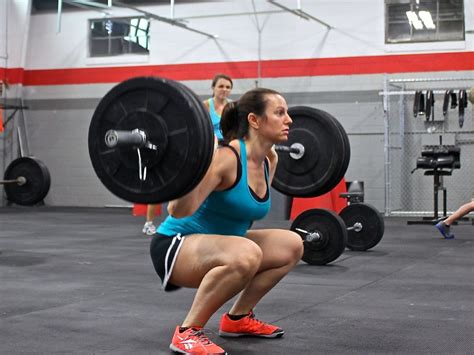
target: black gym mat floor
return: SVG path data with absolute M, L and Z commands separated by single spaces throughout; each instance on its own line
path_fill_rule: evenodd
M 184 289 L 170 293 L 163 292 L 151 263 L 148 251 L 150 238 L 141 234 L 144 217 L 133 217 L 128 209 L 62 208 L 40 207 L 31 208 L 4 207 L 0 212 L 0 354 L 34 353 L 129 354 L 170 354 L 168 348 L 174 328 L 184 317 L 192 300 L 194 290 Z M 258 318 L 277 324 L 286 330 L 282 339 L 224 339 L 217 335 L 219 316 L 228 309 L 228 304 L 212 318 L 206 327 L 211 338 L 230 354 L 362 354 L 385 353 L 414 354 L 474 354 L 474 228 L 469 221 L 453 227 L 456 239 L 445 241 L 432 225 L 407 225 L 405 219 L 391 218 L 385 220 L 386 227 L 383 239 L 375 248 L 366 252 L 345 251 L 339 259 L 327 266 L 311 266 L 302 262 L 265 297 L 255 310 Z M 265 221 L 255 223 L 254 227 L 289 227 L 290 221 Z

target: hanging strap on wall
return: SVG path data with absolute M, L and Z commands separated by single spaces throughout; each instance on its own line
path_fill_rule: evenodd
M 467 91 L 465 90 L 460 90 L 459 93 L 459 127 L 461 128 L 463 127 L 464 119 L 464 115 L 465 109 L 467 106 Z
M 425 94 L 422 92 L 420 92 L 419 101 L 419 106 L 418 115 L 421 116 L 426 115 L 425 104 Z
M 426 94 L 426 120 L 427 122 L 431 120 L 434 121 L 434 104 L 435 100 L 434 98 L 434 94 L 432 90 L 428 90 Z
M 445 95 L 444 93 L 443 106 L 443 116 L 446 116 L 448 111 L 449 101 L 452 90 L 446 90 Z
M 417 116 L 419 111 L 420 99 L 421 91 L 416 91 L 415 93 L 413 109 L 413 114 L 416 119 Z

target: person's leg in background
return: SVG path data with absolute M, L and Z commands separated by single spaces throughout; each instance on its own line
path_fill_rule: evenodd
M 438 229 L 445 239 L 453 239 L 455 235 L 450 232 L 450 227 L 452 223 L 453 223 L 467 214 L 474 211 L 474 199 L 470 202 L 465 204 L 460 207 L 450 216 L 444 220 L 436 224 L 436 228 Z
M 146 217 L 146 221 L 143 227 L 142 232 L 147 235 L 152 235 L 156 233 L 156 228 L 153 222 L 155 215 L 155 209 L 156 205 L 152 204 L 148 204 L 147 207 Z

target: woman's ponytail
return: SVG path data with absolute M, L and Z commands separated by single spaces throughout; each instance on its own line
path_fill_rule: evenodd
M 247 92 L 237 101 L 228 103 L 223 110 L 220 122 L 225 144 L 228 144 L 231 140 L 245 138 L 249 133 L 249 126 L 248 117 L 251 112 L 258 116 L 264 117 L 267 103 L 267 95 L 281 95 L 275 90 L 263 88 L 256 88 Z
M 223 110 L 220 123 L 221 129 L 224 139 L 225 144 L 229 143 L 233 139 L 239 138 L 240 122 L 239 116 L 238 101 L 233 101 L 228 103 L 227 103 Z

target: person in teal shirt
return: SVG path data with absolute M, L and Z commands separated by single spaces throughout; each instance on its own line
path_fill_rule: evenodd
M 218 74 L 213 78 L 211 88 L 212 86 L 213 96 L 203 102 L 209 113 L 216 137 L 217 137 L 218 141 L 223 141 L 223 136 L 221 130 L 220 124 L 221 116 L 223 110 L 225 106 L 229 101 L 229 96 L 233 87 L 233 83 L 231 78 L 224 74 Z
M 220 318 L 219 335 L 223 337 L 250 336 L 268 338 L 279 338 L 285 333 L 280 327 L 256 319 L 253 310 L 260 301 L 301 259 L 303 252 L 303 242 L 299 235 L 287 229 L 250 229 L 254 220 L 263 219 L 268 212 L 271 204 L 270 188 L 278 160 L 278 156 L 274 149 L 274 144 L 286 142 L 292 120 L 288 113 L 288 106 L 283 96 L 274 90 L 258 88 L 245 93 L 237 102 L 228 102 L 222 113 L 221 126 L 224 140 L 222 145 L 215 149 L 211 164 L 203 179 L 190 193 L 168 203 L 169 216 L 159 225 L 150 245 L 151 260 L 166 292 L 184 287 L 197 289 L 190 309 L 181 324 L 176 326 L 169 349 L 179 353 L 208 354 L 226 354 L 224 350 L 205 335 L 203 328 L 214 313 L 229 300 L 238 295 L 231 309 Z

